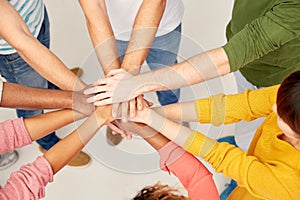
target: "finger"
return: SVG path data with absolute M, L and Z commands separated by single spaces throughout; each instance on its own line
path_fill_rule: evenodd
M 130 134 L 127 134 L 126 138 L 130 140 L 132 139 L 132 133 L 128 133 Z
M 108 99 L 104 99 L 100 101 L 95 101 L 94 104 L 96 106 L 102 106 L 110 104 L 112 104 L 112 98 L 106 98 Z
M 136 113 L 136 101 L 137 100 L 134 99 L 130 100 L 130 107 L 129 105 L 130 115 L 131 117 L 135 117 Z
M 108 123 L 107 126 L 112 129 L 112 131 L 119 133 L 123 133 L 125 132 L 118 127 L 112 123 Z
M 121 113 L 122 117 L 122 122 L 127 122 L 128 120 L 127 121 L 128 111 L 128 102 L 122 102 L 121 105 L 122 110 L 121 111 L 122 115 Z
M 110 79 L 111 78 L 106 77 L 104 78 L 100 78 L 93 83 L 93 85 L 106 85 Z
M 108 90 L 107 85 L 100 85 L 96 86 L 89 88 L 85 90 L 84 90 L 83 94 L 87 95 L 92 94 L 103 92 L 107 92 Z
M 153 102 L 147 101 L 149 100 L 144 99 L 146 103 L 148 106 L 149 107 L 153 106 Z
M 123 69 L 116 69 L 114 70 L 110 70 L 108 74 L 107 73 L 107 77 L 116 75 L 117 74 L 125 72 L 125 70 Z
M 112 104 L 112 116 L 116 119 L 120 118 L 121 117 L 120 114 L 120 105 L 121 107 L 120 103 L 116 103 Z
M 138 110 L 143 110 L 144 105 L 143 104 L 143 96 L 138 96 L 137 99 L 137 106 Z
M 96 101 L 100 101 L 104 99 L 110 98 L 112 96 L 108 93 L 102 93 L 98 94 L 88 98 L 87 101 L 88 103 L 92 103 Z

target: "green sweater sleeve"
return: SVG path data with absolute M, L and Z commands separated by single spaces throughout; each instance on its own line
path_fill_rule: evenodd
M 227 44 L 223 46 L 224 49 L 228 57 L 230 64 L 231 71 L 236 71 L 245 65 L 267 54 L 268 53 L 277 49 L 284 44 L 300 36 L 300 1 L 293 1 L 291 2 L 287 1 L 287 2 L 279 4 L 275 6 L 263 16 L 256 19 L 249 24 L 248 24 L 239 32 L 232 37 Z

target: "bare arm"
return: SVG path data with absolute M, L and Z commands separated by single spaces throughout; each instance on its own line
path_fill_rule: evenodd
M 16 49 L 20 56 L 33 68 L 40 74 L 48 80 L 55 84 L 62 89 L 68 90 L 72 90 L 76 82 L 78 90 L 79 90 L 84 88 L 85 84 L 72 73 L 53 53 L 39 42 L 31 33 L 28 29 L 25 23 L 21 17 L 8 1 L 4 0 L 0 0 L 0 11 L 1 15 L 0 22 L 0 36 Z
M 194 102 L 195 101 L 193 101 L 189 102 L 177 103 L 164 106 L 156 107 L 152 109 L 157 112 L 160 115 L 170 120 L 175 121 L 197 122 L 198 122 L 198 117 L 195 109 Z
M 0 103 L 0 107 L 18 108 L 23 109 L 46 109 L 63 108 L 67 108 L 72 109 L 72 91 L 55 90 L 45 89 L 33 88 L 13 83 L 3 82 L 3 88 L 2 97 Z
M 135 76 L 139 83 L 142 79 L 146 80 L 145 87 L 141 88 L 145 92 L 161 90 L 172 89 L 180 88 L 185 86 L 192 85 L 221 76 L 225 75 L 230 73 L 230 67 L 227 56 L 223 48 L 217 48 L 194 56 L 182 62 L 169 67 L 164 68 L 150 72 L 145 73 L 139 76 Z M 152 83 L 148 85 L 147 83 Z
M 145 60 L 151 47 L 152 43 L 154 39 L 159 25 L 165 9 L 166 4 L 166 0 L 143 0 L 135 19 L 132 31 L 130 40 L 128 44 L 128 47 L 125 53 L 124 59 L 122 63 L 122 67 L 127 71 L 133 71 L 134 73 L 138 73 L 142 64 Z
M 28 118 L 24 119 L 24 122 L 27 130 L 32 140 L 33 141 L 37 140 L 58 129 L 70 123 L 80 119 L 84 117 L 84 115 L 78 113 L 71 110 L 62 110 L 58 111 L 55 111 L 35 116 L 35 117 Z
M 60 141 L 44 154 L 44 156 L 49 162 L 52 167 L 53 173 L 56 173 L 78 154 L 81 150 L 90 140 L 93 136 L 97 133 L 98 129 L 108 122 L 110 122 L 113 120 L 111 116 L 111 106 L 107 107 L 102 107 L 97 109 L 79 128 Z M 60 152 L 64 152 L 63 154 Z
M 217 48 L 195 56 L 187 60 L 169 67 L 160 68 L 160 69 L 133 76 L 121 70 L 115 70 L 110 73 L 111 77 L 104 78 L 98 81 L 98 85 L 85 91 L 85 94 L 89 94 L 100 93 L 95 96 L 90 98 L 88 102 L 96 102 L 95 105 L 103 105 L 125 101 L 127 101 L 147 92 L 174 89 L 195 84 L 230 73 L 230 67 L 227 56 L 223 48 Z
M 119 58 L 118 51 L 112 28 L 110 23 L 106 9 L 105 0 L 78 0 L 85 14 L 86 22 L 89 32 L 93 45 L 96 50 L 97 57 L 105 74 L 107 74 L 111 69 L 115 69 L 120 68 L 120 62 Z

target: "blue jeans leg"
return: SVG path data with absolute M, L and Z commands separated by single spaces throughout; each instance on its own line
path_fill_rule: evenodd
M 146 59 L 148 65 L 151 70 L 154 70 L 163 67 L 173 65 L 177 63 L 177 56 L 180 44 L 181 38 L 181 23 L 178 27 L 169 33 L 162 36 L 156 37 L 153 42 L 152 46 Z M 180 97 L 180 89 L 176 89 L 174 90 L 160 91 L 156 92 L 158 97 L 158 99 L 161 105 L 166 105 L 174 103 L 177 103 Z
M 157 69 L 161 67 L 173 65 L 173 64 L 177 63 L 177 56 L 181 39 L 181 23 L 178 27 L 169 33 L 155 38 L 152 45 L 147 57 L 146 61 L 150 69 L 153 70 Z M 180 96 L 180 89 L 170 90 L 157 92 L 158 99 L 161 105 L 165 105 L 179 102 L 178 101 Z M 119 53 L 121 61 L 122 61 L 129 41 L 122 41 L 118 40 L 117 43 Z
M 48 81 L 40 75 L 32 68 L 20 57 L 18 53 L 14 53 L 9 55 L 0 55 L 0 72 L 5 79 L 10 82 L 16 83 L 27 86 L 38 88 L 48 88 Z M 50 39 L 49 34 L 49 22 L 46 10 L 45 11 L 44 21 L 37 39 L 49 49 L 49 43 Z M 59 139 L 55 134 L 56 133 L 51 133 L 51 134 L 37 141 L 43 148 L 47 150 L 51 148 Z M 43 113 L 43 110 L 17 110 L 18 117 L 29 118 Z

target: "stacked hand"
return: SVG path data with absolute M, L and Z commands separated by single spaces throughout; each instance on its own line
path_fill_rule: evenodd
M 83 94 L 90 95 L 92 94 L 96 96 L 89 97 L 88 102 L 93 103 L 97 106 L 110 104 L 115 103 L 125 102 L 130 100 L 136 97 L 141 94 L 139 91 L 139 86 L 134 84 L 133 80 L 132 82 L 133 75 L 123 69 L 119 69 L 115 70 L 111 70 L 107 75 L 107 77 L 100 79 L 94 83 L 94 87 L 85 90 Z
M 135 86 L 133 79 L 134 76 L 130 73 L 122 69 L 118 69 L 116 70 L 112 70 L 108 73 L 106 78 L 99 79 L 91 86 L 84 90 L 84 94 L 90 97 L 86 100 L 90 103 L 92 103 L 97 106 L 96 112 L 103 117 L 107 115 L 107 125 L 113 130 L 113 134 L 120 133 L 124 137 L 131 139 L 133 133 L 130 131 L 124 131 L 117 127 L 118 125 L 114 119 L 117 119 L 117 121 L 125 123 L 129 120 L 131 121 L 144 122 L 145 118 L 142 116 L 146 116 L 146 112 L 149 108 L 148 107 L 154 105 L 150 102 L 146 101 L 140 93 L 140 88 Z M 103 105 L 108 105 L 111 104 L 111 105 L 107 107 Z M 105 108 L 105 112 L 101 111 Z M 108 111 L 111 110 L 111 113 Z

